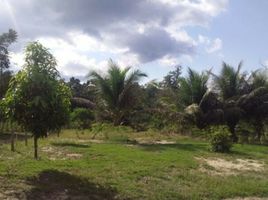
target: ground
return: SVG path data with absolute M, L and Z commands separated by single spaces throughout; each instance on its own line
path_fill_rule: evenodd
M 123 130 L 110 130 L 102 134 L 98 134 L 92 139 L 94 133 L 87 131 L 78 134 L 72 130 L 64 130 L 59 137 L 52 135 L 39 141 L 39 153 L 40 159 L 37 161 L 33 159 L 33 142 L 31 137 L 26 147 L 23 140 L 16 143 L 16 152 L 11 152 L 5 136 L 0 145 L 0 199 L 53 199 L 57 200 L 74 199 L 91 199 L 95 200 L 106 199 L 146 199 L 150 200 L 163 199 L 173 200 L 182 199 L 257 199 L 268 199 L 268 147 L 255 145 L 235 145 L 230 154 L 213 153 L 209 151 L 209 144 L 204 140 L 177 135 L 165 135 L 151 131 L 137 133 L 127 129 Z

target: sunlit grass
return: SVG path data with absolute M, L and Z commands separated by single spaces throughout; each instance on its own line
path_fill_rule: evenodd
M 105 194 L 108 199 L 118 198 L 124 199 L 220 199 L 232 197 L 255 196 L 268 196 L 268 169 L 257 172 L 251 171 L 234 175 L 227 176 L 213 175 L 200 171 L 200 163 L 196 158 L 218 157 L 229 160 L 242 159 L 255 159 L 268 164 L 268 147 L 252 145 L 235 145 L 232 152 L 228 154 L 213 153 L 208 150 L 209 146 L 207 142 L 178 135 L 164 135 L 153 131 L 136 133 L 128 129 L 112 129 L 105 134 L 98 133 L 93 141 L 94 132 L 87 131 L 76 133 L 76 130 L 64 130 L 59 137 L 52 135 L 39 141 L 39 149 L 40 161 L 33 160 L 33 145 L 32 140 L 25 146 L 23 141 L 16 143 L 16 153 L 10 152 L 8 144 L 0 146 L 0 192 L 10 189 L 16 190 L 31 197 L 41 195 L 45 196 L 44 191 L 59 191 L 64 190 L 62 184 L 67 190 L 69 195 L 87 197 L 94 194 L 97 199 L 103 199 Z M 151 141 L 176 141 L 176 144 L 156 144 Z M 51 180 L 51 186 L 45 182 Z M 66 181 L 74 181 L 67 185 Z M 139 140 L 145 143 L 138 144 Z

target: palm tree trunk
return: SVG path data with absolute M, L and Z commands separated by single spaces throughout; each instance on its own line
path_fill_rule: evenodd
M 113 122 L 114 126 L 117 126 L 121 124 L 123 116 L 122 112 L 118 111 L 117 110 L 114 114 L 114 121 Z
M 230 128 L 229 126 L 231 134 L 231 138 L 234 143 L 237 143 L 238 142 L 238 138 L 235 131 L 235 126 L 231 126 Z

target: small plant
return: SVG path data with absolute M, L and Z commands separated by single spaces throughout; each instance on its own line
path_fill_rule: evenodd
M 211 128 L 211 139 L 210 137 L 211 150 L 215 152 L 219 152 L 223 153 L 230 152 L 230 150 L 232 146 L 232 142 L 230 138 L 230 134 L 231 135 L 228 129 L 228 127 L 224 126 L 217 126 Z

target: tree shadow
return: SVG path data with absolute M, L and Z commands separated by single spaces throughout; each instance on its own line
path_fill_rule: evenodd
M 10 143 L 11 138 L 11 134 L 7 133 L 0 133 L 0 145 L 2 144 L 6 144 Z M 27 136 L 20 134 L 15 134 L 15 140 L 21 141 L 25 140 L 25 137 Z M 28 140 L 30 137 L 31 139 L 31 135 L 27 135 Z
M 88 148 L 91 146 L 87 144 L 80 144 L 69 142 L 52 142 L 51 145 L 59 147 L 69 147 L 84 148 Z
M 199 144 L 185 143 L 179 144 L 181 143 L 177 143 L 175 144 L 140 144 L 138 145 L 144 149 L 144 150 L 149 151 L 163 151 L 171 148 L 175 148 L 184 151 L 192 151 L 190 152 L 197 151 L 206 151 L 208 150 L 208 146 L 205 144 Z
M 89 200 L 109 200 L 118 199 L 118 193 L 116 189 L 109 187 L 105 187 L 91 182 L 87 179 L 64 172 L 61 172 L 57 170 L 44 170 L 36 177 L 29 178 L 27 181 L 28 184 L 33 187 L 31 190 L 26 192 L 26 200 L 36 200 L 34 199 L 42 200 L 46 200 L 50 199 L 57 200 L 70 199 Z

